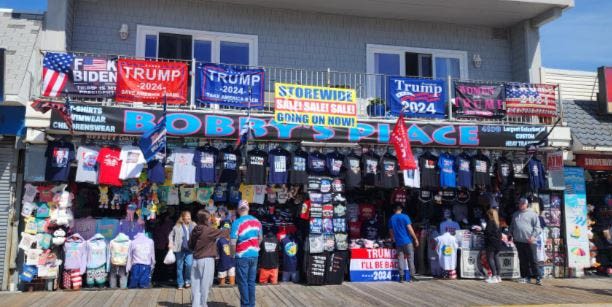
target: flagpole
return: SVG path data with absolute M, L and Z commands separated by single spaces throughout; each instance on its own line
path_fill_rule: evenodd
M 166 115 L 167 101 L 167 97 L 166 93 L 164 93 L 163 106 L 163 110 L 162 117 L 164 121 L 165 125 L 164 129 L 166 130 L 166 141 L 164 147 L 164 155 L 163 162 L 164 166 L 166 164 L 167 154 L 167 148 L 168 144 L 167 137 L 167 128 Z

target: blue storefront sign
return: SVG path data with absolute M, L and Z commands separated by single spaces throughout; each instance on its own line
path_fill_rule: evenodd
M 245 108 L 262 109 L 264 105 L 264 91 L 265 83 L 263 69 L 259 69 L 241 68 L 228 65 L 208 64 L 198 63 L 196 70 L 197 79 L 196 80 L 196 100 L 199 105 L 216 104 L 237 108 Z
M 388 87 L 388 108 L 393 115 L 398 116 L 403 111 L 405 117 L 440 118 L 446 117 L 446 92 L 443 80 L 397 77 L 389 77 Z
M 0 135 L 10 135 L 21 136 L 25 134 L 25 107 L 19 106 L 0 106 Z

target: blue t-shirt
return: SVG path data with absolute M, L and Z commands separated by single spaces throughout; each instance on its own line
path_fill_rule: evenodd
M 283 249 L 283 271 L 288 272 L 293 272 L 297 271 L 297 253 L 298 247 L 295 241 L 288 236 L 285 236 L 281 241 L 281 245 Z
M 225 238 L 218 238 L 217 245 L 218 252 L 219 258 L 218 271 L 222 272 L 226 271 L 235 266 L 235 261 L 231 254 L 229 241 Z
M 441 187 L 456 187 L 455 161 L 455 157 L 449 154 L 444 153 L 440 155 L 438 162 L 438 166 L 440 170 L 440 183 Z
M 196 167 L 196 181 L 202 183 L 211 183 L 216 181 L 216 177 L 215 168 L 218 154 L 218 150 L 214 148 L 210 147 L 210 148 L 199 149 L 195 151 L 193 163 Z
M 165 179 L 165 170 L 163 160 L 163 154 L 157 154 L 152 160 L 147 163 L 147 174 L 148 180 L 152 183 L 160 184 L 164 183 Z
M 456 164 L 458 181 L 458 186 L 470 189 L 472 188 L 472 175 L 470 167 L 471 159 L 469 156 L 459 155 L 456 160 Z
M 403 214 L 394 214 L 389 221 L 389 229 L 393 230 L 394 237 L 395 243 L 396 241 L 396 246 L 401 246 L 412 243 L 412 239 L 408 231 L 407 226 L 411 224 L 411 221 L 408 215 L 401 213 Z
M 269 173 L 268 184 L 286 184 L 288 180 L 288 170 L 290 155 L 290 153 L 283 149 L 274 149 L 268 153 Z
M 308 159 L 308 169 L 310 174 L 315 175 L 322 175 L 325 173 L 326 169 L 326 156 L 324 155 L 319 152 L 313 152 L 309 154 Z

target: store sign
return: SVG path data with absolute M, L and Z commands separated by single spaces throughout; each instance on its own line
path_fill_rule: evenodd
M 199 90 L 197 94 L 197 101 L 200 105 L 210 103 L 237 108 L 245 108 L 262 109 L 264 105 L 264 90 L 265 86 L 264 73 L 264 69 L 246 69 L 227 65 L 211 64 L 203 64 L 199 63 L 196 69 L 197 79 L 197 87 Z
M 496 118 L 502 118 L 505 114 L 504 105 L 505 95 L 504 84 L 486 84 L 467 82 L 461 82 L 457 81 L 455 84 L 455 103 L 454 101 L 456 115 L 460 117 L 473 117 Z
M 299 85 L 293 84 L 275 83 L 275 109 L 274 118 L 277 123 L 345 128 L 352 128 L 357 126 L 357 114 L 356 91 L 352 89 Z
M 556 116 L 557 102 L 557 85 L 541 84 L 515 83 L 505 83 L 506 99 L 506 107 L 507 115 L 516 116 L 532 115 L 542 117 L 552 117 Z
M 399 280 L 399 265 L 397 257 L 397 253 L 395 249 L 382 248 L 374 249 L 369 249 L 362 248 L 358 249 L 350 249 L 351 258 L 349 267 L 350 279 L 353 282 L 388 281 Z M 405 270 L 406 279 L 408 279 L 410 275 L 408 270 Z
M 130 102 L 163 103 L 166 96 L 168 104 L 185 104 L 187 97 L 188 71 L 187 64 L 179 62 L 168 62 L 124 59 L 118 59 L 118 80 L 116 96 L 116 102 Z
M 576 154 L 576 165 L 580 166 L 588 170 L 601 171 L 612 171 L 612 155 L 596 155 Z
M 453 124 L 436 124 L 407 122 L 409 138 L 413 146 L 423 145 L 443 147 L 452 146 L 502 148 L 511 147 L 518 148 L 544 139 L 546 134 L 546 126 L 465 125 Z M 388 144 L 395 124 L 373 121 L 361 122 L 352 128 L 337 128 L 325 126 L 309 126 L 280 123 L 269 116 L 261 115 L 251 115 L 250 120 L 253 133 L 256 140 L 296 140 L 316 142 L 341 142 L 354 143 L 358 142 Z M 162 116 L 162 109 L 145 109 L 97 106 L 80 104 L 72 104 L 72 115 L 75 133 L 103 133 L 139 135 L 153 128 Z M 214 114 L 195 111 L 168 111 L 167 120 L 168 136 L 212 138 L 225 138 L 236 140 L 240 129 L 249 120 L 248 116 Z M 54 109 L 49 127 L 54 130 L 68 130 L 60 115 Z
M 404 116 L 411 117 L 442 118 L 446 117 L 446 92 L 443 80 L 422 79 L 398 77 L 389 77 L 388 102 L 388 106 L 392 114 L 398 116 L 403 110 Z
M 565 231 L 567 258 L 569 268 L 583 268 L 590 267 L 590 256 L 587 220 L 587 214 L 586 191 L 584 175 L 584 169 L 580 167 L 565 167 L 564 170 L 566 188 L 564 195 L 565 211 L 564 209 L 565 221 Z
M 602 113 L 612 114 L 612 67 L 598 67 L 598 75 L 599 93 L 598 98 L 600 106 L 600 109 Z
M 487 269 L 483 265 L 481 259 L 481 255 L 484 251 L 461 248 L 460 252 L 459 271 L 461 278 L 486 278 L 488 275 Z M 518 253 L 511 251 L 499 251 L 498 258 L 500 262 L 500 277 L 507 279 L 513 279 L 520 278 L 520 274 Z

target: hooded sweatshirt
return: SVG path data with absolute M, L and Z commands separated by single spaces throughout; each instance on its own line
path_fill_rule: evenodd
M 228 229 L 218 229 L 211 227 L 207 225 L 197 225 L 193 230 L 190 237 L 189 242 L 188 240 L 189 249 L 193 251 L 193 259 L 200 259 L 210 257 L 217 257 L 217 253 L 216 240 L 223 236 L 228 235 L 229 231 Z
M 87 250 L 86 241 L 78 234 L 73 234 L 67 238 L 64 247 L 65 256 L 64 269 L 67 270 L 73 270 L 78 269 L 82 274 L 86 272 L 85 271 L 87 260 Z
M 104 236 L 100 234 L 96 234 L 86 242 L 87 248 L 87 269 L 93 269 L 98 268 L 107 264 L 107 245 Z
M 510 226 L 510 231 L 513 237 L 513 241 L 523 243 L 527 243 L 531 237 L 537 239 L 541 232 L 540 222 L 537 214 L 531 209 L 528 209 L 524 211 L 516 211 L 513 215 L 512 219 L 512 223 Z
M 155 264 L 155 259 L 154 244 L 153 240 L 149 238 L 143 233 L 138 233 L 135 237 L 130 243 L 128 254 L 128 260 L 126 266 L 126 270 L 129 272 L 133 264 L 138 264 L 154 266 Z
M 129 247 L 131 242 L 128 236 L 123 233 L 119 233 L 114 239 L 110 241 L 109 246 L 109 258 L 107 262 L 109 265 L 118 266 L 127 266 Z

